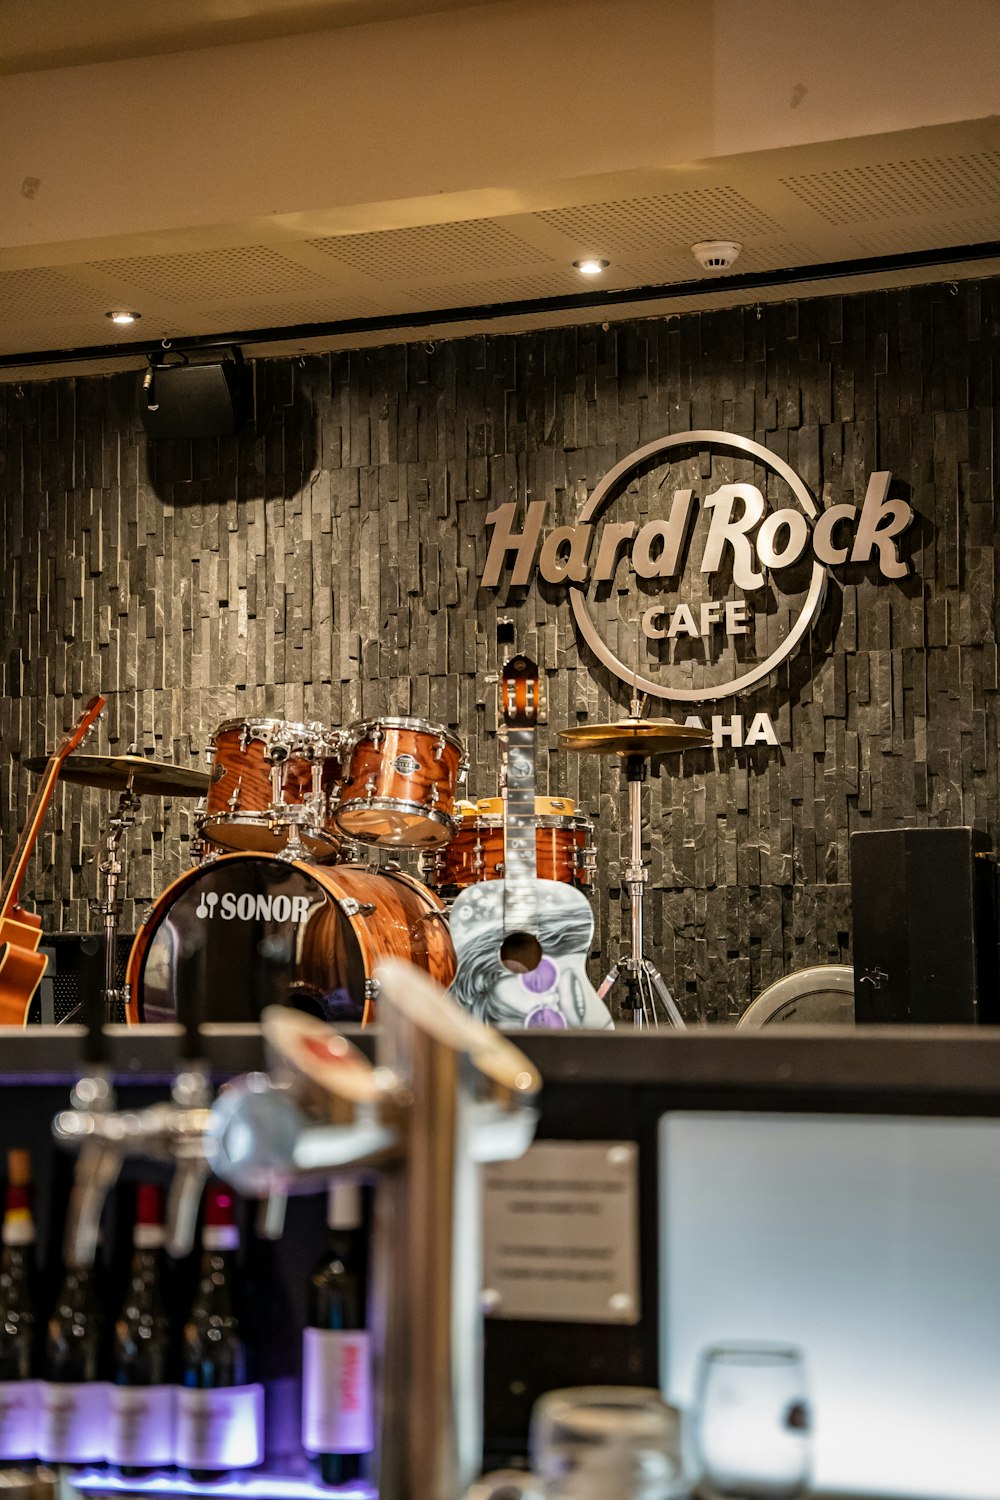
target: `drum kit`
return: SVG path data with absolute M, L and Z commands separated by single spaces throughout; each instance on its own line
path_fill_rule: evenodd
M 253 1021 L 268 1003 L 289 1003 L 330 1020 L 371 1020 L 378 991 L 373 969 L 383 957 L 405 958 L 448 987 L 456 963 L 448 928 L 448 902 L 469 884 L 503 877 L 504 807 L 502 798 L 458 801 L 469 765 L 459 737 L 420 718 L 401 716 L 361 720 L 342 729 L 267 717 L 226 720 L 211 737 L 206 773 L 137 755 L 69 755 L 60 779 L 120 793 L 104 837 L 100 893 L 90 904 L 106 938 L 105 1000 L 109 1019 L 167 1021 L 192 1015 L 214 1021 Z M 631 716 L 616 723 L 584 725 L 559 734 L 563 749 L 623 756 L 629 790 L 630 858 L 625 877 L 631 905 L 631 949 L 610 971 L 599 994 L 623 981 L 623 1004 L 638 1025 L 658 1025 L 657 998 L 668 1022 L 683 1027 L 680 1013 L 643 948 L 643 901 L 646 878 L 641 849 L 641 789 L 650 756 L 710 743 L 704 731 L 642 718 L 635 702 Z M 170 884 L 149 908 L 129 955 L 123 988 L 117 984 L 116 961 L 125 839 L 146 797 L 196 797 L 195 865 Z M 535 798 L 538 876 L 592 890 L 595 866 L 593 824 L 566 797 Z M 360 862 L 359 845 L 420 854 L 420 880 L 404 872 L 394 860 L 375 870 Z M 27 760 L 28 770 L 44 771 L 47 759 Z

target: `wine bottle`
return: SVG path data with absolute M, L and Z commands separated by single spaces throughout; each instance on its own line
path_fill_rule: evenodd
M 197 1291 L 183 1331 L 182 1360 L 182 1389 L 179 1396 L 177 1454 L 197 1482 L 219 1480 L 230 1468 L 251 1466 L 261 1461 L 262 1393 L 260 1386 L 248 1386 L 246 1353 L 235 1298 L 239 1230 L 235 1221 L 233 1195 L 227 1187 L 213 1182 L 207 1190 L 202 1236 L 202 1254 Z
M 329 1192 L 327 1214 L 329 1238 L 327 1251 L 310 1278 L 310 1323 L 303 1335 L 303 1447 L 315 1456 L 319 1479 L 326 1484 L 340 1484 L 359 1477 L 363 1456 L 373 1445 L 369 1340 L 365 1329 L 364 1240 L 359 1189 L 354 1184 L 334 1182 Z
M 82 1463 L 103 1459 L 106 1445 L 107 1387 L 99 1382 L 101 1335 L 96 1267 L 67 1266 L 64 1277 L 47 1323 L 44 1356 L 44 1380 L 41 1389 L 39 1456 L 50 1462 Z
M 33 1372 L 35 1332 L 35 1228 L 32 1210 L 30 1154 L 24 1150 L 11 1150 L 7 1152 L 8 1173 L 0 1259 L 0 1382 L 28 1380 Z
M 164 1260 L 163 1190 L 157 1185 L 142 1183 L 137 1187 L 132 1256 L 128 1288 L 114 1329 L 108 1453 L 126 1477 L 134 1477 L 171 1463 L 173 1455 L 173 1391 L 170 1385 L 170 1329 L 163 1296 Z
M 8 1173 L 0 1252 L 0 1463 L 35 1456 L 37 1400 L 32 1388 L 25 1385 L 34 1373 L 36 1322 L 35 1230 L 32 1209 L 31 1167 L 30 1154 L 26 1150 L 10 1150 L 7 1154 Z

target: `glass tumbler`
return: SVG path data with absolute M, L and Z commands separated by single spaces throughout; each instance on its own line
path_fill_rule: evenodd
M 802 1355 L 795 1348 L 769 1344 L 734 1344 L 706 1349 L 701 1358 L 693 1420 L 693 1438 L 700 1471 L 699 1493 L 713 1500 L 792 1500 L 805 1493 L 810 1471 L 810 1419 Z
M 671 1500 L 691 1492 L 683 1473 L 680 1412 L 665 1402 L 658 1390 L 636 1387 L 595 1387 L 555 1390 L 541 1397 L 533 1409 L 529 1440 L 533 1467 L 546 1500 Z

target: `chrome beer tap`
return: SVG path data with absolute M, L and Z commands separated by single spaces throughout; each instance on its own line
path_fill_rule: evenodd
M 373 1341 L 377 1398 L 376 1477 L 381 1500 L 457 1500 L 481 1466 L 480 1163 L 521 1156 L 534 1137 L 539 1074 L 510 1041 L 464 1013 L 427 975 L 394 960 L 380 966 L 379 1034 L 374 1066 L 333 1029 L 299 1012 L 271 1007 L 262 1018 L 271 1072 L 247 1076 L 220 1094 L 212 1111 L 206 1150 L 214 1171 L 248 1196 L 309 1190 L 341 1171 L 373 1178 L 377 1182 L 373 1255 Z
M 71 1095 L 72 1108 L 56 1115 L 52 1130 L 57 1143 L 79 1150 L 65 1233 L 64 1257 L 68 1265 L 89 1266 L 94 1262 L 104 1201 L 117 1181 L 125 1155 L 174 1163 L 176 1167 L 168 1200 L 166 1245 L 171 1255 L 185 1256 L 192 1248 L 201 1190 L 209 1171 L 202 1146 L 211 1116 L 205 1103 L 191 1102 L 186 1075 L 178 1075 L 173 1101 L 155 1104 L 138 1111 L 115 1111 L 111 1086 L 93 1077 L 82 1079 Z
M 202 1146 L 209 1121 L 211 1089 L 207 1065 L 200 1057 L 200 1037 L 195 1017 L 186 1017 L 178 1069 L 172 1087 L 172 1099 L 135 1111 L 116 1111 L 113 1084 L 104 1063 L 105 1051 L 101 1019 L 91 1001 L 86 1057 L 92 1066 L 71 1091 L 71 1108 L 56 1115 L 52 1131 L 57 1142 L 79 1151 L 64 1235 L 65 1263 L 81 1267 L 94 1265 L 104 1203 L 119 1177 L 125 1155 L 168 1162 L 175 1166 L 167 1205 L 166 1246 L 171 1256 L 185 1257 L 193 1246 L 200 1198 L 209 1169 Z M 192 961 L 182 955 L 182 965 Z

